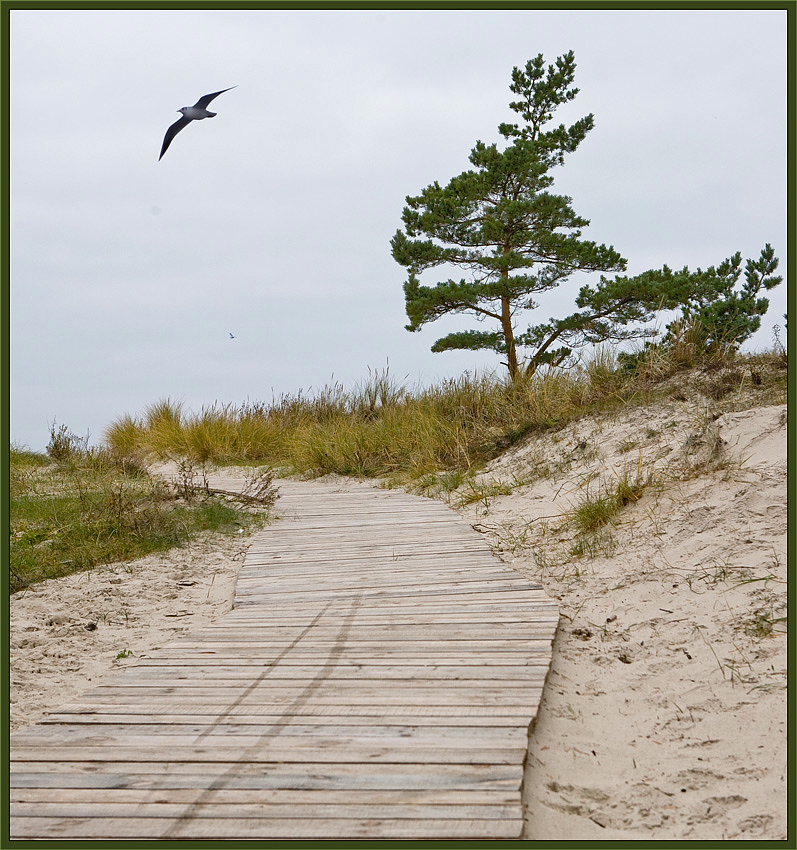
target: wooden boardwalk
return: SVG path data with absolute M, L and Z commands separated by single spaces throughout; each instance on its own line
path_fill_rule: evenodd
M 212 839 L 301 838 L 512 839 L 522 835 L 521 789 L 529 725 L 536 712 L 549 663 L 559 610 L 542 590 L 497 560 L 471 525 L 440 503 L 395 491 L 284 481 L 278 508 L 282 519 L 255 536 L 238 579 L 234 609 L 213 624 L 174 641 L 38 723 L 12 736 L 12 837 L 19 839 Z M 213 483 L 233 488 L 233 479 Z

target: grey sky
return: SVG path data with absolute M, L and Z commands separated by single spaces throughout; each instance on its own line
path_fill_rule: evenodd
M 114 418 L 170 395 L 194 409 L 214 401 L 268 400 L 274 394 L 321 386 L 333 376 L 349 386 L 389 360 L 391 372 L 413 384 L 498 364 L 488 353 L 430 353 L 430 344 L 445 332 L 474 326 L 468 317 L 455 317 L 406 333 L 401 268 L 390 257 L 389 240 L 399 225 L 405 196 L 464 171 L 474 141 L 498 141 L 497 124 L 510 118 L 510 69 L 542 51 L 548 61 L 572 48 L 576 54 L 579 96 L 556 116 L 568 121 L 593 111 L 596 127 L 556 176 L 555 190 L 573 197 L 575 211 L 593 221 L 585 236 L 614 245 L 629 261 L 630 273 L 661 265 L 711 265 L 740 250 L 747 258 L 771 241 L 786 273 L 786 13 L 782 11 L 546 11 L 540 10 L 26 11 L 11 12 L 12 223 L 11 345 L 12 440 L 43 449 L 53 418 L 96 439 Z M 200 95 L 235 85 L 210 105 L 219 117 L 189 125 L 157 162 L 165 129 Z M 784 284 L 771 293 L 771 306 L 752 347 L 768 346 L 786 308 Z M 544 303 L 538 320 L 572 310 L 575 283 Z

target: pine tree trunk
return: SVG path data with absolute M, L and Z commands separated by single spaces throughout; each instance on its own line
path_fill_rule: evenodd
M 501 322 L 507 350 L 507 364 L 511 380 L 515 381 L 518 376 L 518 361 L 511 318 L 510 299 L 506 296 L 501 297 Z

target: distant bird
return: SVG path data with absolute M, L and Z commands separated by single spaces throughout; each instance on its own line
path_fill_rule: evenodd
M 238 86 L 234 86 L 229 88 L 209 94 L 200 97 L 194 106 L 181 108 L 177 111 L 182 113 L 182 117 L 168 128 L 164 138 L 159 160 L 162 158 L 177 133 L 194 120 L 200 120 L 211 117 L 215 117 L 218 113 L 210 112 L 206 108 L 213 99 L 219 95 Z
M 236 338 L 230 331 L 229 335 L 230 339 L 234 339 Z

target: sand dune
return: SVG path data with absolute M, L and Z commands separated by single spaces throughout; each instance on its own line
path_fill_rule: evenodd
M 546 691 L 531 739 L 526 784 L 529 838 L 786 839 L 786 635 L 786 406 L 762 407 L 723 415 L 708 425 L 676 403 L 655 410 L 629 410 L 611 419 L 584 420 L 562 432 L 533 439 L 496 461 L 483 478 L 487 481 L 533 478 L 544 465 L 549 473 L 512 492 L 463 509 L 519 572 L 542 580 L 548 592 L 560 601 L 562 614 Z M 597 533 L 585 557 L 570 555 L 579 538 L 565 516 L 588 495 L 599 496 L 626 475 L 651 479 L 636 502 L 626 506 L 613 525 Z

